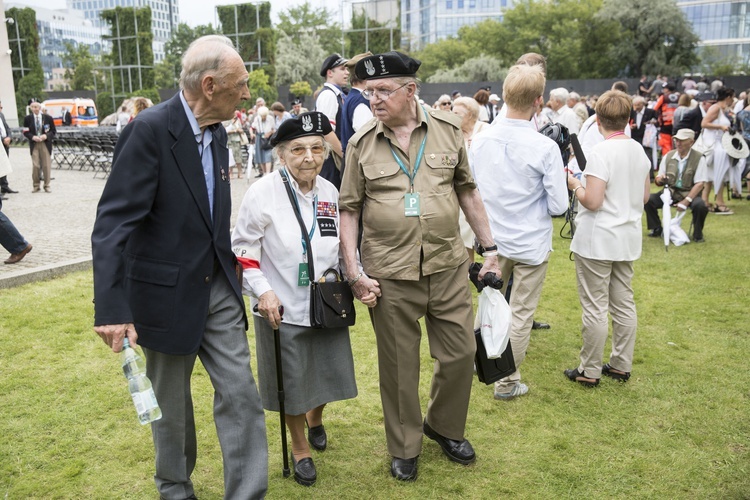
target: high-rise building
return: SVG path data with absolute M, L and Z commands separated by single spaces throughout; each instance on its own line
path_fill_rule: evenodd
M 67 0 L 67 7 L 82 11 L 85 18 L 89 20 L 93 26 L 107 28 L 106 24 L 100 17 L 99 13 L 103 10 L 111 9 L 117 7 L 134 7 L 138 8 L 149 6 L 152 10 L 152 32 L 154 36 L 153 43 L 154 61 L 158 62 L 162 61 L 165 55 L 164 45 L 171 37 L 179 22 L 179 11 L 178 0 Z
M 502 21 L 504 11 L 514 6 L 514 0 L 401 0 L 401 9 L 402 47 L 407 50 L 421 50 L 426 45 L 456 35 L 460 27 L 466 25 L 473 25 L 489 19 Z
M 720 57 L 732 59 L 741 64 L 748 64 L 750 60 L 750 1 L 741 1 L 683 0 L 678 0 L 677 5 L 685 14 L 700 39 L 699 47 L 713 47 L 717 50 Z
M 86 45 L 93 56 L 98 56 L 110 50 L 107 42 L 102 40 L 102 28 L 94 26 L 92 22 L 86 19 L 81 12 L 62 8 L 57 10 L 35 7 L 37 26 L 40 39 L 39 48 L 39 53 L 47 89 L 54 90 L 55 86 L 64 88 L 66 84 L 59 73 L 53 77 L 53 70 L 63 68 L 62 58 L 66 51 L 66 43 L 70 43 L 75 47 Z M 8 29 L 9 44 L 12 50 L 16 50 L 16 45 L 25 41 L 19 40 L 11 25 Z M 22 9 L 28 6 L 18 3 L 5 3 L 5 9 L 16 8 Z

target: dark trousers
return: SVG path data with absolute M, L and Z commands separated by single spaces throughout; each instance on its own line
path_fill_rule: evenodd
M 326 159 L 319 175 L 329 181 L 335 186 L 337 190 L 340 190 L 341 180 L 340 173 L 338 169 L 336 168 L 334 159 L 333 158 L 333 152 L 331 152 L 330 156 Z
M 700 196 L 696 196 L 690 204 L 689 207 L 692 213 L 693 239 L 698 240 L 703 238 L 703 227 L 708 213 L 708 209 L 704 201 Z M 662 227 L 661 220 L 658 212 L 663 206 L 663 202 L 660 197 L 663 190 L 656 193 L 651 194 L 649 201 L 645 204 L 644 209 L 647 220 L 647 226 L 650 230 Z

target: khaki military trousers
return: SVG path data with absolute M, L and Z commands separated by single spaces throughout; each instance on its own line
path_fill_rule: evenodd
M 417 281 L 394 280 L 378 278 L 382 293 L 377 306 L 370 311 L 377 342 L 381 397 L 388 450 L 393 457 L 412 458 L 420 455 L 422 443 L 422 414 L 419 392 L 421 327 L 418 320 L 424 316 L 431 357 L 435 360 L 429 400 L 425 419 L 435 431 L 449 439 L 463 440 L 472 382 L 474 357 L 476 345 L 473 333 L 473 312 L 468 283 L 468 268 L 466 262 L 458 268 L 422 277 Z
M 40 188 L 40 169 L 42 170 L 44 178 L 44 187 L 48 189 L 50 185 L 51 169 L 51 156 L 44 142 L 40 142 L 35 145 L 33 151 L 31 152 L 32 162 L 32 176 L 33 188 L 36 189 Z
M 634 273 L 632 261 L 606 261 L 583 258 L 575 254 L 575 263 L 579 296 L 582 308 L 582 330 L 583 344 L 580 354 L 580 364 L 578 370 L 587 377 L 597 379 L 601 377 L 604 347 L 608 334 L 608 311 L 612 318 L 612 348 L 609 363 L 614 369 L 626 372 L 631 372 L 637 325 L 637 315 L 631 283 Z

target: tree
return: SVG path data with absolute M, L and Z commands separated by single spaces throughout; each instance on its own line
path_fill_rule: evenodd
M 259 69 L 250 72 L 249 75 L 248 85 L 250 93 L 253 98 L 262 97 L 268 102 L 272 102 L 276 100 L 278 96 L 277 89 L 269 83 L 270 77 L 266 74 L 264 69 Z
M 276 85 L 285 85 L 302 80 L 311 82 L 315 87 L 323 83 L 323 78 L 319 75 L 321 65 L 327 54 L 321 44 L 316 33 L 304 33 L 295 38 L 281 31 L 277 43 L 276 64 L 277 73 L 276 78 Z
M 507 74 L 508 70 L 504 68 L 500 60 L 494 57 L 482 54 L 481 56 L 466 60 L 462 65 L 452 69 L 442 69 L 438 71 L 426 80 L 429 83 L 475 82 L 503 80 Z
M 300 44 L 303 35 L 315 35 L 323 49 L 325 59 L 329 54 L 342 52 L 342 32 L 340 24 L 331 20 L 335 19 L 335 13 L 324 8 L 314 9 L 308 0 L 298 7 L 290 7 L 287 11 L 279 13 L 279 23 L 275 27 L 293 39 L 295 43 Z M 317 63 L 322 64 L 323 58 Z
M 346 36 L 348 43 L 350 54 L 357 54 L 369 51 L 376 54 L 386 52 L 397 49 L 400 42 L 401 32 L 399 27 L 392 28 L 386 24 L 377 22 L 376 20 L 368 19 L 366 9 L 359 13 L 353 12 L 352 17 L 352 30 L 368 30 L 366 31 L 360 31 L 348 32 Z
M 617 23 L 622 29 L 622 35 L 611 47 L 610 58 L 618 61 L 628 76 L 636 77 L 645 74 L 680 74 L 697 62 L 696 47 L 699 39 L 692 29 L 683 12 L 677 6 L 675 0 L 631 0 L 627 2 L 604 0 L 603 6 L 597 18 Z
M 44 76 L 39 55 L 39 36 L 36 24 L 36 12 L 30 8 L 18 8 L 14 7 L 5 11 L 5 16 L 14 20 L 15 27 L 11 28 L 8 24 L 8 32 L 11 54 L 11 64 L 13 68 L 19 68 L 13 70 L 13 78 L 16 95 L 17 110 L 19 118 L 24 116 L 27 103 L 30 98 L 43 99 Z M 15 37 L 17 28 L 18 37 Z
M 256 4 L 242 4 L 218 6 L 217 10 L 223 33 L 233 41 L 244 61 L 250 64 L 250 68 L 257 67 L 263 67 L 265 74 L 269 77 L 271 82 L 275 81 L 276 74 L 275 61 L 275 36 L 270 17 L 271 7 L 269 1 Z
M 299 98 L 312 95 L 313 93 L 312 89 L 308 81 L 299 81 L 290 85 L 289 90 L 293 95 Z
M 95 90 L 104 86 L 103 80 L 94 69 L 97 65 L 97 60 L 90 54 L 89 47 L 84 44 L 80 44 L 76 47 L 71 42 L 65 42 L 66 53 L 62 56 L 63 63 L 66 67 L 65 78 L 70 81 L 71 90 Z
M 108 58 L 108 63 L 115 68 L 112 74 L 114 92 L 118 95 L 127 93 L 138 88 L 154 88 L 154 59 L 152 47 L 153 37 L 151 25 L 152 12 L 150 7 L 134 8 L 117 7 L 113 9 L 100 11 L 100 16 L 109 25 L 111 34 L 102 36 L 112 41 L 112 52 Z
M 426 81 L 431 76 L 439 70 L 452 69 L 473 56 L 472 48 L 458 38 L 448 38 L 425 46 L 423 50 L 413 55 L 422 62 L 419 71 L 419 77 Z
M 481 23 L 479 33 L 472 34 L 473 27 L 465 27 L 459 32 L 462 39 L 470 40 L 473 53 L 486 51 L 497 56 L 506 65 L 513 65 L 520 55 L 529 52 L 537 52 L 547 57 L 547 78 L 552 79 L 583 78 L 604 78 L 618 74 L 619 62 L 609 57 L 609 47 L 620 38 L 620 30 L 616 22 L 596 17 L 603 0 L 523 0 L 504 13 L 504 18 L 493 35 L 486 29 L 493 25 Z

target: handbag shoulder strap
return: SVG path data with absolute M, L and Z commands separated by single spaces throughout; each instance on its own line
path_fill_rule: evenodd
M 285 188 L 293 209 L 301 230 L 302 236 L 306 242 L 308 266 L 309 274 L 311 283 L 314 282 L 315 277 L 314 268 L 314 261 L 311 242 L 308 235 L 307 230 L 297 205 L 296 200 L 289 181 L 288 175 L 282 170 L 280 174 Z

